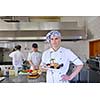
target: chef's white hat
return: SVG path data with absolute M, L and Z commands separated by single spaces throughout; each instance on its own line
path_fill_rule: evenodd
M 47 33 L 46 37 L 46 41 L 49 42 L 50 42 L 50 41 L 53 36 L 60 37 L 61 37 L 61 33 L 58 31 L 51 31 Z

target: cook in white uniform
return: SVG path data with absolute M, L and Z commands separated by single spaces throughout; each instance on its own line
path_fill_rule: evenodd
M 31 70 L 38 69 L 39 69 L 39 66 L 41 62 L 42 54 L 39 50 L 38 52 L 38 44 L 37 43 L 33 43 L 32 46 L 32 50 L 33 51 L 29 52 L 28 57 L 27 61 L 28 59 L 30 66 L 31 64 L 31 69 L 30 67 Z
M 46 38 L 47 40 L 50 44 L 51 48 L 43 52 L 42 61 L 41 63 L 42 69 L 47 71 L 46 80 L 47 83 L 59 83 L 68 82 L 68 81 L 73 79 L 80 71 L 82 69 L 83 65 L 82 61 L 69 49 L 67 49 L 63 47 L 60 46 L 61 40 L 61 33 L 58 31 L 51 31 L 47 34 Z M 51 63 L 51 59 L 54 59 L 55 63 L 56 63 L 60 64 L 58 65 L 63 64 L 63 66 L 58 69 L 54 69 L 47 66 L 47 64 L 50 64 Z M 70 61 L 74 63 L 76 65 L 76 69 L 69 75 L 65 74 L 68 72 Z
M 15 48 L 16 50 L 8 55 L 12 58 L 12 61 L 14 68 L 16 71 L 21 70 L 23 66 L 21 65 L 23 65 L 23 61 L 25 61 L 25 58 L 22 52 L 21 51 L 21 47 L 21 46 L 19 45 L 15 46 Z

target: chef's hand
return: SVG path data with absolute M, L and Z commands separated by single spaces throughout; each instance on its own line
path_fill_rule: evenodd
M 33 65 L 31 69 L 34 70 L 40 69 L 39 68 L 39 67 L 34 65 Z
M 35 70 L 34 65 L 31 67 L 31 70 Z
M 40 65 L 40 70 L 45 71 L 49 70 L 48 69 L 46 66 L 46 64 L 45 64 L 41 66 Z
M 40 69 L 47 70 L 49 69 L 47 68 L 41 67 L 43 68 Z
M 70 76 L 64 74 L 64 75 L 61 76 L 63 81 L 72 80 Z

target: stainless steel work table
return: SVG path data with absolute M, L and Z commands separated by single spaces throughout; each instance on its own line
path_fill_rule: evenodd
M 0 82 L 1 83 L 41 83 L 46 81 L 45 78 L 46 73 L 44 71 L 39 78 L 33 79 L 34 78 L 31 79 L 27 78 L 27 75 L 23 75 L 13 76 L 6 77 L 5 79 Z

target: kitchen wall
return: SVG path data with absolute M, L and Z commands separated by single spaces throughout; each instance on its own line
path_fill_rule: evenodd
M 86 25 L 87 32 L 88 36 L 88 39 L 83 41 L 71 42 L 66 42 L 62 44 L 66 44 L 66 47 L 68 47 L 75 51 L 76 53 L 77 51 L 77 53 L 80 57 L 85 58 L 83 57 L 89 58 L 89 41 L 99 40 L 98 39 L 100 40 L 100 16 L 84 16 L 86 17 L 82 16 L 70 16 L 68 17 L 62 17 L 62 21 L 77 21 L 79 26 L 82 26 Z
M 82 41 L 62 41 L 61 45 L 65 47 L 65 48 L 69 48 L 70 49 L 75 53 L 83 60 L 85 59 L 83 58 L 88 58 L 88 51 L 87 46 L 88 42 L 86 41 L 80 40 Z M 42 41 L 38 42 L 40 41 L 34 42 L 35 41 L 29 42 L 30 41 L 27 41 L 23 42 L 9 42 L 9 43 L 8 47 L 11 51 L 15 45 L 20 44 L 22 47 L 22 51 L 24 54 L 27 60 L 28 51 L 29 53 L 31 51 L 31 47 L 32 43 L 38 43 L 39 47 L 39 50 L 42 52 L 47 49 L 49 48 L 49 44 L 45 42 L 40 42 Z M 4 61 L 11 61 L 11 60 L 8 55 L 9 55 L 10 52 L 5 52 L 4 55 Z
M 27 59 L 28 53 L 29 52 L 30 52 L 32 48 L 32 44 L 35 43 L 37 43 L 39 47 L 39 49 L 42 53 L 47 47 L 45 44 L 45 42 L 40 42 L 30 41 L 32 42 L 27 41 L 23 42 L 19 41 L 15 42 L 7 42 L 1 43 L 0 41 L 1 46 L 2 45 L 5 49 L 5 44 L 7 49 L 8 47 L 9 50 L 4 52 L 3 58 L 4 60 L 2 61 L 11 61 L 11 57 L 10 59 L 9 54 L 11 51 L 15 46 L 15 45 L 19 45 L 17 44 L 21 45 L 22 49 L 21 50 L 24 54 L 26 59 Z M 4 45 L 4 46 L 3 46 L 3 45 Z
M 93 40 L 100 39 L 100 16 L 95 16 L 91 17 L 87 17 L 86 21 L 87 19 L 87 27 L 90 35 L 92 36 L 91 39 L 88 40 Z
M 84 58 L 87 58 L 88 60 L 89 54 L 89 41 L 94 41 L 92 40 L 100 39 L 100 17 L 93 16 L 92 18 L 92 16 L 88 17 L 90 16 L 84 17 L 86 18 L 79 16 L 81 17 L 77 17 L 77 16 L 75 17 L 62 17 L 61 21 L 63 21 L 61 22 L 70 20 L 74 21 L 78 21 L 79 22 L 78 24 L 79 26 L 83 26 L 86 20 L 86 22 L 88 31 L 88 35 L 89 34 L 93 37 L 89 37 L 87 40 L 75 41 L 64 41 L 62 42 L 62 46 L 67 47 L 65 48 L 69 48 L 77 54 L 80 58 L 84 60 Z M 6 47 L 11 49 L 17 44 L 23 45 L 22 46 L 22 50 L 24 53 L 27 59 L 27 55 L 30 50 L 31 50 L 31 46 L 34 41 L 28 42 L 30 41 L 20 42 L 21 41 L 17 42 L 7 42 L 9 41 L 1 42 L 0 40 L 0 46 L 3 47 L 1 46 Z M 39 46 L 39 50 L 43 52 L 43 51 L 49 47 L 49 45 L 45 42 L 37 41 L 37 42 Z M 5 61 L 8 60 L 9 60 L 9 56 L 6 55 L 8 55 L 7 53 L 9 52 L 6 52 L 4 56 Z
M 87 45 L 88 47 L 88 42 L 84 40 L 80 40 L 82 41 L 78 41 L 66 42 L 62 42 L 62 45 L 65 47 L 70 49 L 83 60 L 89 59 L 88 58 L 88 50 Z

